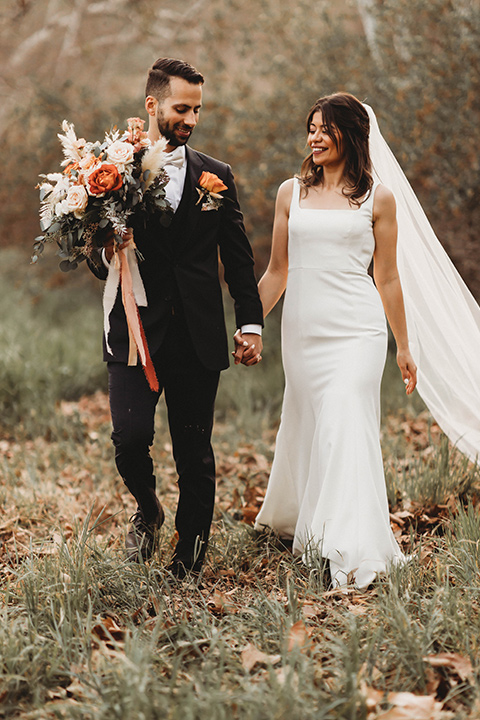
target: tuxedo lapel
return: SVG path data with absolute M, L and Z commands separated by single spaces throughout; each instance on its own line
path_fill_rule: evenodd
M 203 161 L 198 153 L 186 147 L 187 170 L 186 179 L 186 183 L 189 183 L 192 194 L 193 203 L 191 207 L 195 207 L 198 197 L 193 197 L 198 195 L 196 189 L 198 186 L 198 181 L 202 173 L 204 166 Z

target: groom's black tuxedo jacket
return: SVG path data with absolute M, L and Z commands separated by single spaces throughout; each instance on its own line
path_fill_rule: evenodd
M 229 365 L 229 358 L 218 264 L 218 250 L 224 267 L 224 276 L 234 301 L 237 327 L 251 323 L 263 325 L 263 314 L 253 271 L 253 255 L 245 233 L 242 215 L 239 207 L 231 166 L 186 147 L 187 169 L 184 190 L 181 201 L 169 227 L 164 228 L 154 214 L 147 218 L 133 217 L 131 221 L 136 245 L 144 259 L 139 266 L 146 292 L 148 307 L 139 309 L 151 356 L 161 347 L 173 311 L 183 311 L 186 324 L 198 356 L 204 366 L 212 370 L 223 370 Z M 108 353 L 104 344 L 104 360 L 127 363 L 129 340 L 125 316 L 119 291 L 111 316 L 109 342 L 113 355 Z M 203 171 L 215 173 L 228 187 L 222 194 L 224 199 L 219 209 L 201 210 L 203 202 L 199 204 L 198 181 Z M 96 267 L 89 261 L 89 266 L 97 277 L 105 280 L 107 273 L 105 266 Z

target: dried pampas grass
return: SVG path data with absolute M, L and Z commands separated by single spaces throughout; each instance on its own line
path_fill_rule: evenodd
M 150 172 L 145 180 L 145 187 L 147 189 L 164 166 L 166 158 L 165 149 L 167 145 L 167 140 L 162 137 L 147 149 L 142 159 L 142 171 L 143 173 L 148 170 Z

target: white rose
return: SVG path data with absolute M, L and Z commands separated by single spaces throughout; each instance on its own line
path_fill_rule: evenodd
M 55 215 L 58 217 L 63 217 L 61 216 L 66 215 L 70 212 L 69 210 L 68 203 L 67 199 L 65 199 L 60 202 L 55 203 Z
M 134 153 L 134 147 L 129 143 L 118 140 L 110 145 L 107 149 L 107 157 L 109 161 L 117 166 L 123 166 L 133 161 Z
M 73 212 L 76 218 L 81 218 L 88 203 L 88 195 L 83 185 L 71 185 L 68 191 L 66 199 L 68 206 L 69 212 Z

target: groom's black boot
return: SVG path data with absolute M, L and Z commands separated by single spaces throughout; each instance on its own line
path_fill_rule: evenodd
M 198 576 L 203 565 L 207 548 L 208 540 L 202 540 L 199 535 L 193 540 L 186 542 L 179 539 L 170 563 L 166 569 L 170 573 L 178 580 L 182 580 L 188 575 Z M 206 532 L 204 537 L 209 536 Z
M 141 559 L 146 560 L 151 558 L 158 546 L 158 533 L 164 522 L 165 517 L 163 509 L 157 497 L 152 491 L 156 512 L 152 519 L 147 521 L 142 511 L 139 506 L 136 513 L 130 519 L 132 526 L 127 535 L 125 544 L 127 553 L 127 559 L 131 562 L 141 562 Z

